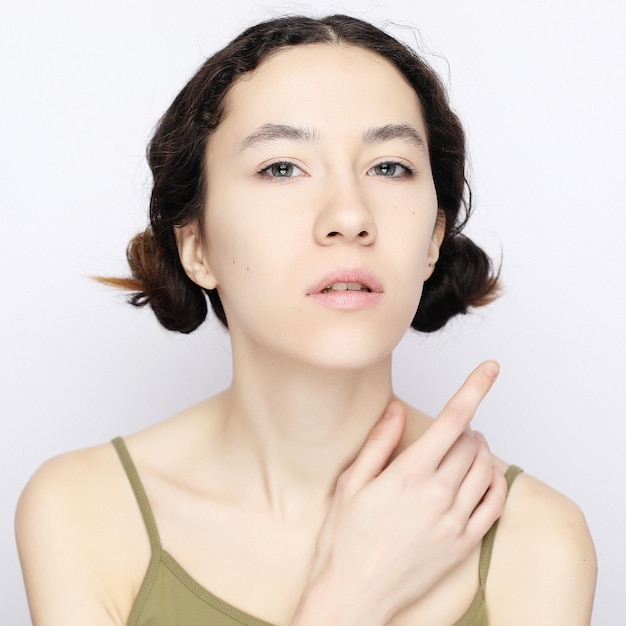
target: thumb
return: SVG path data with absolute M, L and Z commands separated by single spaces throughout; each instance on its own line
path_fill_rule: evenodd
M 385 467 L 391 456 L 397 447 L 403 435 L 406 423 L 406 407 L 398 400 L 394 399 L 388 406 L 383 415 L 371 430 L 363 446 L 355 460 L 343 473 L 340 477 L 336 489 L 349 498 L 379 475 Z

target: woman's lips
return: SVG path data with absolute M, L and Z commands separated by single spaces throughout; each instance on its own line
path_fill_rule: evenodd
M 332 308 L 346 310 L 360 310 L 373 306 L 382 298 L 383 292 L 381 283 L 371 272 L 358 268 L 340 270 L 330 273 L 318 282 L 306 295 L 320 304 Z
M 380 292 L 358 291 L 344 290 L 342 291 L 331 291 L 324 293 L 309 294 L 309 297 L 317 303 L 330 308 L 355 311 L 370 308 L 380 301 L 383 294 Z

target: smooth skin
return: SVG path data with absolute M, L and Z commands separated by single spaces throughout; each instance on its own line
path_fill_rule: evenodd
M 477 402 L 491 385 L 493 363 L 478 368 L 424 434 L 408 444 L 424 423 L 413 411 L 397 450 L 395 446 L 405 424 L 404 405 L 395 400 L 371 432 L 355 462 L 341 475 L 312 553 L 310 545 L 303 552 L 309 557 L 289 572 L 298 581 L 292 594 L 273 593 L 271 606 L 256 609 L 237 585 L 220 593 L 233 604 L 273 623 L 302 626 L 325 623 L 356 625 L 452 624 L 468 606 L 476 587 L 477 556 L 476 543 L 504 504 L 501 464 L 490 460 L 486 446 L 465 430 Z M 109 444 L 53 458 L 38 470 L 23 493 L 17 512 L 17 534 L 33 622 L 36 626 L 123 625 L 147 567 L 149 551 L 142 520 L 113 449 Z M 589 624 L 595 581 L 595 554 L 580 510 L 570 501 L 534 479 L 522 473 L 508 497 L 500 525 L 487 588 L 491 624 L 544 625 Z M 191 436 L 193 427 L 212 405 L 204 403 L 130 438 L 135 458 L 151 453 L 158 441 L 164 454 L 168 439 L 184 427 Z M 454 488 L 460 474 L 439 472 L 434 463 L 445 447 L 439 436 L 453 442 L 444 459 L 460 468 L 474 455 L 471 471 L 464 480 L 492 481 L 487 496 L 469 518 L 467 505 L 455 508 L 461 491 Z M 170 456 L 160 469 L 150 462 L 138 464 L 145 484 L 157 487 L 166 478 L 154 474 L 181 460 Z M 254 542 L 255 528 L 232 539 L 222 527 L 220 539 L 228 542 L 230 558 L 237 559 L 233 544 Z M 267 594 L 268 562 L 263 572 L 253 569 L 252 581 Z M 178 486 L 173 504 L 189 501 L 188 487 Z M 418 529 L 405 521 L 426 517 L 434 524 Z M 417 504 L 420 511 L 398 516 L 389 512 Z M 377 511 L 386 525 L 361 523 Z M 280 539 L 293 550 L 298 537 L 292 533 Z M 411 461 L 422 452 L 428 457 L 413 468 Z M 381 473 L 390 454 L 398 455 Z M 168 498 L 153 498 L 154 488 L 149 497 L 166 505 Z M 363 557 L 368 554 L 369 570 L 363 570 Z M 354 501 L 363 492 L 368 502 Z M 371 552 L 372 539 L 380 549 Z M 179 551 L 169 549 L 183 563 Z M 407 550 L 420 545 L 428 550 Z M 433 530 L 436 522 L 444 532 Z
M 340 478 L 330 510 L 320 534 L 312 579 L 330 577 L 330 588 L 338 588 L 340 581 L 354 581 L 349 586 L 344 583 L 341 598 L 341 609 L 336 609 L 327 623 L 335 623 L 356 611 L 349 623 L 368 624 L 388 624 L 400 607 L 407 607 L 426 594 L 459 560 L 459 555 L 468 555 L 502 511 L 506 495 L 506 486 L 501 469 L 494 464 L 487 447 L 467 430 L 469 419 L 497 376 L 497 365 L 490 361 L 478 368 L 423 435 L 388 464 L 405 426 L 406 415 L 400 402 L 394 400 L 370 434 L 358 458 Z M 354 563 L 360 564 L 361 576 L 354 578 Z M 370 594 L 371 605 L 363 606 L 363 597 Z M 395 544 L 389 541 L 391 535 L 403 538 Z M 369 547 L 363 554 L 363 542 Z M 359 532 L 355 542 L 355 528 Z
M 279 626 L 451 625 L 466 611 L 477 589 L 480 540 L 495 519 L 502 515 L 487 586 L 487 603 L 492 626 L 575 626 L 589 624 L 596 569 L 594 549 L 581 512 L 572 502 L 526 474 L 519 476 L 504 505 L 503 463 L 491 455 L 483 438 L 470 431 L 468 425 L 498 372 L 492 360 L 477 368 L 434 420 L 394 398 L 391 382 L 391 352 L 406 330 L 438 256 L 442 227 L 428 157 L 427 134 L 417 97 L 391 64 L 359 48 L 333 45 L 308 45 L 277 52 L 230 90 L 226 117 L 209 142 L 207 157 L 208 194 L 203 229 L 193 223 L 177 231 L 181 261 L 190 278 L 203 287 L 217 287 L 227 313 L 233 349 L 233 382 L 224 392 L 125 439 L 154 509 L 163 545 L 200 584 L 239 609 Z M 121 625 L 126 621 L 150 559 L 148 539 L 134 497 L 111 444 L 54 458 L 39 469 L 23 493 L 17 512 L 17 537 L 33 621 L 36 626 Z M 356 310 L 337 310 L 309 297 L 313 286 L 348 267 L 374 277 L 382 292 L 375 305 Z M 268 123 L 306 131 L 252 141 Z M 422 145 L 403 134 L 387 139 L 370 129 L 410 128 L 424 140 Z

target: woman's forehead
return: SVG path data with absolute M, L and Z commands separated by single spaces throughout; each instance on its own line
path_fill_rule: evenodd
M 291 124 L 311 128 L 312 132 L 331 131 L 348 123 L 368 126 L 383 126 L 387 124 L 408 124 L 417 126 L 425 135 L 419 97 L 394 65 L 378 54 L 360 47 L 334 44 L 309 44 L 290 47 L 276 52 L 262 62 L 256 70 L 247 74 L 234 84 L 226 98 L 226 114 L 221 126 L 248 134 L 251 129 L 270 123 Z

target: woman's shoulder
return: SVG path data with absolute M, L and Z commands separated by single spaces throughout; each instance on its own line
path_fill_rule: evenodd
M 146 528 L 129 479 L 114 446 L 108 443 L 67 452 L 46 461 L 37 469 L 26 485 L 18 502 L 15 521 L 16 537 L 34 624 L 124 624 L 134 596 L 142 581 L 150 558 L 150 545 Z M 185 442 L 189 443 L 202 438 L 198 431 L 201 421 L 197 415 L 207 412 L 198 405 L 126 437 L 132 460 L 139 470 L 142 481 L 155 475 L 167 475 L 169 469 L 177 465 L 178 455 L 184 454 Z M 58 622 L 49 622 L 49 615 L 58 616 Z M 213 406 L 210 399 L 204 409 Z
M 43 488 L 45 493 L 60 482 L 66 486 L 74 485 L 79 488 L 87 482 L 103 472 L 106 474 L 115 455 L 112 447 L 107 442 L 103 444 L 62 453 L 47 460 L 37 469 L 27 484 L 24 494 L 28 495 L 32 492 L 37 492 Z
M 124 496 L 133 496 L 119 456 L 111 442 L 63 453 L 44 462 L 35 472 L 28 482 L 19 500 L 17 512 L 17 521 L 20 526 L 30 524 L 35 517 L 30 513 L 47 512 L 46 519 L 65 518 L 63 521 L 71 525 L 75 523 L 82 524 L 89 520 L 89 511 L 97 521 L 101 519 L 102 508 L 118 513 L 118 507 L 127 507 Z M 218 400 L 217 396 L 125 437 L 134 464 L 159 471 L 161 466 L 172 462 L 169 457 L 185 447 L 198 438 L 200 428 L 207 429 L 197 415 L 204 416 Z
M 50 525 L 60 523 L 67 524 L 71 527 L 75 524 L 83 523 L 89 512 L 97 509 L 97 503 L 110 504 L 110 493 L 114 488 L 118 478 L 115 463 L 115 450 L 108 444 L 103 444 L 98 446 L 67 452 L 46 461 L 37 469 L 26 485 L 19 500 L 17 510 L 17 529 L 38 524 Z
M 595 585 L 597 568 L 595 550 L 583 513 L 576 503 L 539 480 L 522 472 L 512 485 L 498 529 L 487 586 L 487 601 L 492 623 L 548 625 L 558 624 L 589 625 Z
M 132 496 L 123 481 L 123 471 L 110 443 L 66 453 L 46 461 L 32 476 L 22 493 L 16 510 L 16 537 L 32 615 L 34 623 L 63 623 L 122 624 L 126 613 L 125 599 L 129 587 L 142 578 L 149 555 L 147 539 L 141 534 L 141 521 L 132 505 Z M 60 621 L 48 621 L 52 614 Z
M 491 624 L 512 626 L 568 624 L 568 626 L 585 626 L 589 624 L 596 580 L 597 568 L 595 549 L 583 513 L 578 505 L 566 496 L 526 472 L 521 472 L 512 483 L 503 514 L 499 521 L 486 588 L 487 603 Z M 421 436 L 432 422 L 432 418 L 408 406 L 408 418 L 403 447 Z M 494 456 L 494 462 L 505 471 L 510 465 Z

